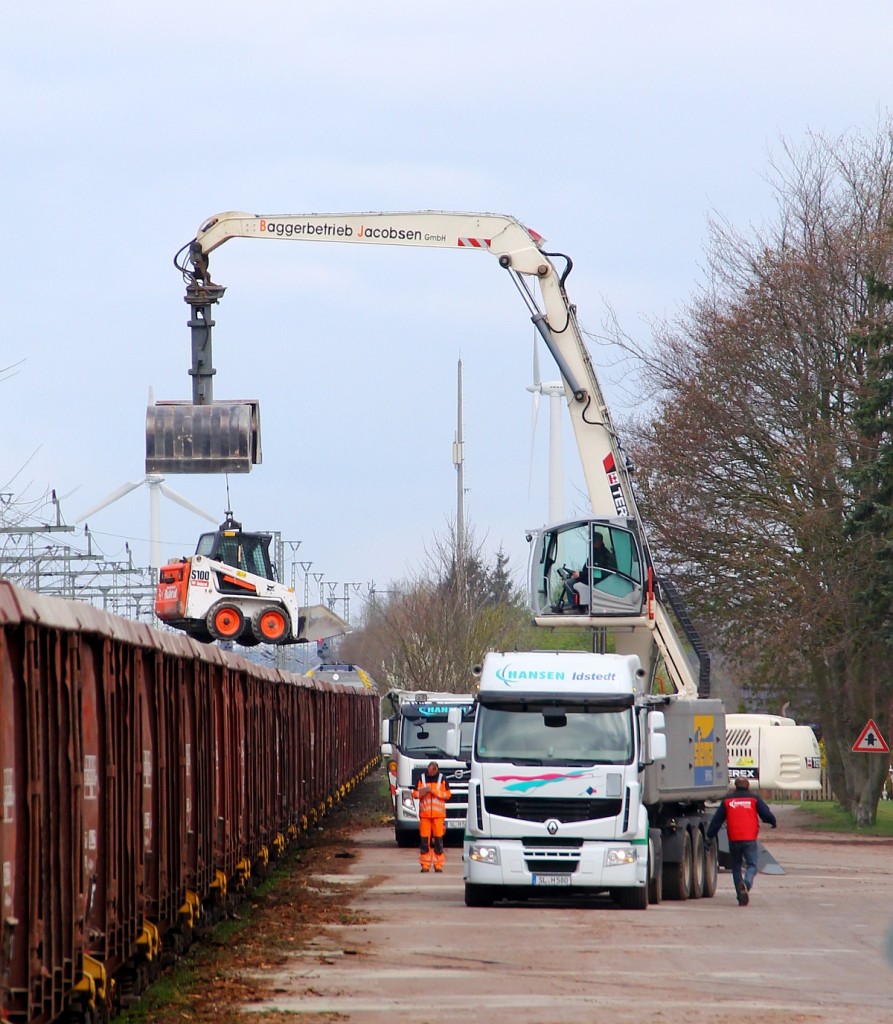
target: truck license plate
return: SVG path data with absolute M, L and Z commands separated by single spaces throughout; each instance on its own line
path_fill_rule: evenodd
M 533 884 L 539 886 L 571 886 L 571 876 L 568 874 L 539 874 L 533 876 Z
M 464 819 L 446 819 L 446 827 L 449 829 L 454 829 L 465 828 L 466 820 Z

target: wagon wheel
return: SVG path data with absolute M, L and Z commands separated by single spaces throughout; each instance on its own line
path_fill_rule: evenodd
M 289 617 L 283 609 L 277 606 L 270 606 L 256 613 L 252 620 L 252 633 L 261 642 L 276 644 L 281 643 L 288 637 L 290 626 Z
M 242 613 L 238 607 L 228 603 L 220 603 L 212 608 L 207 615 L 207 628 L 212 637 L 217 640 L 236 640 L 242 631 L 244 620 Z

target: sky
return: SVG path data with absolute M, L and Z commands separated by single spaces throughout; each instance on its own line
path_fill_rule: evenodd
M 746 4 L 513 0 L 298 4 L 290 0 L 131 3 L 5 4 L 0 35 L 0 140 L 4 234 L 0 347 L 0 490 L 3 501 L 29 501 L 55 488 L 65 522 L 79 527 L 66 543 L 83 546 L 81 515 L 121 485 L 144 478 L 146 400 L 191 398 L 189 316 L 174 255 L 214 213 L 231 210 L 276 214 L 430 210 L 504 213 L 517 218 L 574 261 L 567 285 L 616 419 L 636 409 L 636 384 L 603 334 L 611 310 L 626 333 L 647 344 L 652 324 L 678 315 L 703 280 L 709 219 L 718 215 L 745 231 L 773 217 L 769 169 L 788 143 L 874 130 L 890 104 L 893 7 L 887 0 L 752 2 Z M 457 362 L 463 360 L 466 516 L 486 558 L 503 548 L 520 581 L 527 566 L 525 531 L 547 519 L 547 409 L 544 401 L 532 431 L 533 326 L 509 279 L 490 256 L 471 252 L 232 239 L 211 255 L 212 276 L 228 289 L 214 312 L 214 398 L 260 400 L 263 462 L 246 475 L 169 475 L 165 484 L 219 520 L 229 507 L 246 528 L 276 531 L 287 544 L 283 575 L 302 586 L 307 562 L 309 597 L 351 594 L 352 620 L 370 593 L 419 571 L 456 518 Z M 149 496 L 144 485 L 88 519 L 93 546 L 108 558 L 149 562 Z M 189 554 L 208 522 L 162 498 L 160 524 L 164 559 Z M 565 506 L 569 518 L 587 507 L 578 458 L 567 421 L 564 430 Z M 543 379 L 558 376 L 541 350 Z

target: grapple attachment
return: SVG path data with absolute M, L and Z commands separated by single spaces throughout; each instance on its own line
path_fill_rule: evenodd
M 146 416 L 146 473 L 166 474 L 246 473 L 262 461 L 259 408 L 259 400 L 221 401 L 201 405 L 175 400 L 153 402 L 148 405 Z

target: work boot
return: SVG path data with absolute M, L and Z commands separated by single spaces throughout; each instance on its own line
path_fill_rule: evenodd
M 740 906 L 746 906 L 749 902 L 749 894 L 746 885 L 742 880 L 737 885 L 737 898 Z

